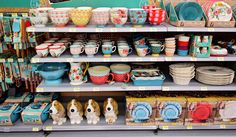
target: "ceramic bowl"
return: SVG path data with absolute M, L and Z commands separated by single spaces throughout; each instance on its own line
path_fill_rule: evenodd
M 129 73 L 131 69 L 132 68 L 128 65 L 124 64 L 112 64 L 110 67 L 112 72 L 114 73 L 121 74 Z
M 48 17 L 42 17 L 39 16 L 35 17 L 30 17 L 31 24 L 36 27 L 45 27 L 48 22 Z
M 187 56 L 188 54 L 188 50 L 179 50 L 178 48 L 177 53 L 179 56 Z
M 41 44 L 35 47 L 37 55 L 40 57 L 46 57 L 47 56 L 49 52 L 48 49 L 48 45 L 46 44 Z
M 128 9 L 123 7 L 115 7 L 117 8 L 113 8 L 110 10 L 110 14 L 111 22 L 117 27 L 121 27 L 127 22 L 128 16 Z
M 72 8 L 57 8 L 49 11 L 49 15 L 53 24 L 57 27 L 63 27 L 67 25 L 70 19 L 69 14 L 70 10 L 72 10 Z
M 79 7 L 76 9 L 74 9 L 70 11 L 70 16 L 71 18 L 73 23 L 78 27 L 84 27 L 88 24 L 90 19 L 92 15 L 92 8 L 90 7 Z
M 147 13 L 144 9 L 138 8 L 132 8 L 130 9 L 129 10 L 129 17 L 132 24 L 137 25 L 141 25 L 145 24 L 147 17 Z
M 93 66 L 95 67 L 90 67 L 88 70 L 88 71 L 91 77 L 92 76 L 104 76 L 109 74 L 110 70 L 111 69 L 105 66 Z
M 109 23 L 110 17 L 110 8 L 105 8 L 105 7 L 103 8 L 97 8 L 92 11 L 92 19 L 93 19 L 95 24 L 99 27 L 103 27 L 107 24 Z

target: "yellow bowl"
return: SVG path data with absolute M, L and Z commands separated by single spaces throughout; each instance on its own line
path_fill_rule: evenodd
M 76 26 L 81 27 L 85 27 L 89 22 L 92 15 L 92 8 L 90 7 L 80 7 L 76 9 L 70 11 L 70 17 L 72 20 L 72 21 Z

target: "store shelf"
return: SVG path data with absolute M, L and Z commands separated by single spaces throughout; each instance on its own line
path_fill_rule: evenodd
M 236 28 L 217 28 L 201 27 L 176 27 L 166 23 L 165 26 L 167 27 L 167 31 L 170 32 L 236 32 Z
M 219 130 L 220 129 L 236 129 L 236 125 L 216 125 L 204 126 L 198 125 L 200 126 L 193 125 L 195 126 L 189 125 L 187 126 L 159 126 L 159 129 L 164 130 L 187 130 L 185 129 L 190 130 L 204 130 L 215 129 Z
M 0 132 L 37 132 L 41 130 L 42 130 L 42 126 L 40 125 L 41 126 L 35 125 L 27 125 L 23 124 L 21 120 L 19 120 L 13 125 L 15 126 L 0 126 Z
M 113 54 L 112 56 L 108 58 L 104 58 L 102 54 L 101 53 L 96 55 L 93 57 L 88 57 L 84 54 L 77 58 L 75 58 L 67 51 L 60 56 L 61 57 L 55 58 L 54 58 L 50 56 L 42 58 L 37 55 L 32 58 L 31 61 L 33 63 L 55 62 L 165 62 L 163 61 L 170 62 L 208 62 L 215 61 L 213 62 L 220 61 L 236 61 L 236 55 L 229 55 L 225 57 L 217 57 L 201 58 L 197 58 L 189 56 L 180 56 L 176 55 L 172 57 L 166 57 L 165 55 L 161 55 L 157 57 L 154 57 L 150 55 L 148 55 L 144 57 L 140 57 L 134 54 L 130 55 L 127 57 L 122 57 L 117 54 Z
M 36 92 L 87 92 L 89 91 L 96 92 L 103 91 L 101 92 L 108 91 L 149 91 L 153 90 L 158 91 L 156 90 L 161 90 L 161 86 L 135 86 L 131 83 L 115 83 L 111 85 L 107 84 L 101 85 L 97 85 L 90 83 L 83 83 L 82 85 L 78 86 L 76 86 L 70 85 L 69 81 L 65 80 L 62 84 L 53 86 L 49 86 L 44 84 L 44 82 L 40 82 L 42 83 L 36 88 Z
M 113 27 L 115 26 L 113 25 L 107 25 L 106 27 L 102 28 L 98 28 L 94 25 L 89 25 L 83 28 L 76 27 L 75 25 L 69 25 L 65 27 L 61 28 L 55 27 L 53 25 L 49 25 L 45 27 L 34 27 L 32 26 L 27 28 L 27 32 L 93 32 L 91 33 L 98 32 L 100 33 L 105 32 L 114 32 L 112 33 L 119 32 L 167 32 L 167 29 L 165 25 L 153 26 L 149 25 L 145 25 L 142 27 L 134 27 L 131 25 L 127 24 L 120 28 Z
M 102 116 L 99 122 L 95 125 L 91 125 L 87 124 L 87 123 L 86 119 L 83 120 L 81 124 L 77 125 L 72 125 L 68 119 L 67 122 L 62 125 L 58 126 L 59 125 L 54 125 L 52 124 L 52 120 L 47 120 L 45 124 L 43 126 L 43 130 L 46 131 L 82 131 L 80 130 L 84 131 L 91 130 L 95 131 L 100 130 L 107 130 L 105 131 L 112 130 L 156 130 L 157 128 L 157 126 L 131 126 L 125 125 L 125 120 L 124 116 L 119 116 L 117 122 L 111 125 L 110 125 L 106 123 L 104 118 Z
M 188 84 L 190 85 L 179 85 L 175 84 L 172 80 L 166 80 L 163 85 L 162 87 L 162 91 L 236 91 L 236 83 L 233 83 L 229 85 L 221 86 L 216 86 L 208 85 L 195 81 L 197 80 L 193 80 Z

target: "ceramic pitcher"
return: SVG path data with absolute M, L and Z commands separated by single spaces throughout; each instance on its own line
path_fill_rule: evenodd
M 85 75 L 87 70 L 89 66 L 89 63 L 79 62 L 81 63 L 71 63 L 73 62 L 70 63 L 71 67 L 69 74 L 70 82 L 71 80 L 70 84 L 73 85 L 81 85 L 83 83 L 87 82 L 87 76 Z

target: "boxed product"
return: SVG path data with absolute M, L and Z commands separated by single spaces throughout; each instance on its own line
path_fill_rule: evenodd
M 146 126 L 155 125 L 155 118 L 156 112 L 155 110 L 156 98 L 154 97 L 139 98 L 128 96 L 126 98 L 126 124 L 129 125 L 137 125 Z
M 0 125 L 8 126 L 12 126 L 20 117 L 20 113 L 22 112 L 22 108 L 21 108 L 19 103 L 4 103 L 0 105 Z
M 158 125 L 173 125 L 171 126 L 178 125 L 184 125 L 184 120 L 186 112 L 186 102 L 187 102 L 185 97 L 183 96 L 170 97 L 164 96 L 159 96 L 156 98 L 157 100 L 156 104 L 157 106 L 156 118 L 155 118 L 157 126 Z

